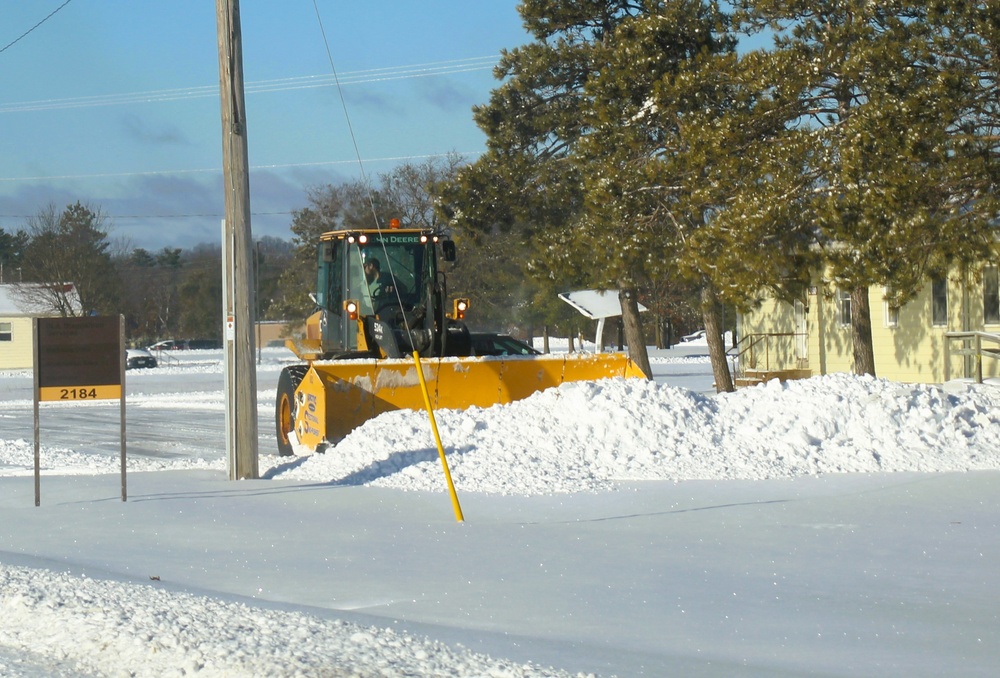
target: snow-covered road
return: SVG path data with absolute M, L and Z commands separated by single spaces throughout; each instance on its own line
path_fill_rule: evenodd
M 656 356 L 657 371 L 678 371 L 703 384 L 693 392 L 669 385 L 610 382 L 565 387 L 513 406 L 438 416 L 466 521 L 456 523 L 422 416 L 394 413 L 370 422 L 325 455 L 296 459 L 262 456 L 263 480 L 230 482 L 223 469 L 221 376 L 212 365 L 177 366 L 129 377 L 129 501 L 121 503 L 117 470 L 117 406 L 53 407 L 43 411 L 42 507 L 32 505 L 30 403 L 21 392 L 23 375 L 0 375 L 0 449 L 0 674 L 17 676 L 152 675 L 566 676 L 578 673 L 608 676 L 990 676 L 1000 659 L 1000 409 L 1000 388 L 955 383 L 942 390 L 841 376 L 751 389 L 720 398 L 702 395 L 710 376 L 705 359 Z M 283 358 L 276 352 L 261 365 L 261 450 L 269 450 L 272 385 Z

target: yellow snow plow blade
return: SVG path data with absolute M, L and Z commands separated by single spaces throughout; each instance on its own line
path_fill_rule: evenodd
M 359 360 L 312 364 L 295 392 L 295 415 L 294 428 L 299 444 L 314 450 L 329 442 L 337 442 L 359 425 L 384 412 L 400 409 L 423 409 L 424 402 L 414 361 L 402 360 Z M 482 407 L 511 402 L 565 382 L 585 381 L 611 377 L 646 377 L 626 354 L 557 355 L 475 358 L 434 358 L 421 360 L 431 402 L 435 408 L 463 409 L 475 406 Z

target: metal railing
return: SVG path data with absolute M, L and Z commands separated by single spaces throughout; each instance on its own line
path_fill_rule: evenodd
M 734 379 L 746 379 L 748 370 L 766 372 L 796 369 L 802 367 L 795 343 L 808 335 L 802 333 L 788 332 L 776 332 L 774 333 L 755 333 L 747 334 L 740 338 L 735 347 L 726 352 L 728 356 L 735 359 Z
M 944 380 L 948 382 L 951 378 L 951 356 L 955 355 L 971 357 L 975 365 L 973 369 L 976 383 L 983 383 L 983 357 L 1000 360 L 1000 334 L 996 334 L 979 331 L 969 331 L 967 332 L 945 332 L 945 347 Z M 962 347 L 958 349 L 952 349 L 952 343 L 957 341 L 962 342 Z M 996 346 L 984 346 L 984 342 L 996 344 Z
M 178 358 L 170 353 L 172 351 L 160 349 L 150 350 L 150 351 L 156 358 L 159 365 L 176 365 L 180 362 Z

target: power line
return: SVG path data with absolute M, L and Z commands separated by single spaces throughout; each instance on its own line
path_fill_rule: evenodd
M 192 219 L 220 219 L 226 217 L 222 211 L 213 213 L 171 214 L 120 214 L 106 213 L 102 214 L 110 221 L 117 222 L 140 222 L 155 220 L 170 220 L 174 221 Z M 251 217 L 287 217 L 292 215 L 298 210 L 287 210 L 283 211 L 251 212 Z M 32 215 L 0 214 L 0 219 L 11 220 L 20 220 L 27 221 L 38 216 L 37 214 Z M 3 230 L 2 224 L 0 230 Z
M 218 85 L 211 85 L 146 91 L 140 92 L 30 101 L 0 104 L 0 113 L 12 113 L 145 103 L 156 103 L 201 98 L 218 97 Z M 403 66 L 369 69 L 345 73 L 340 78 L 340 85 L 349 85 L 445 75 L 482 70 L 492 69 L 500 57 L 494 56 L 484 56 Z M 256 94 L 337 86 L 335 75 L 321 75 L 299 76 L 246 83 L 245 90 L 246 94 Z
M 32 32 L 38 28 L 71 2 L 73 0 L 65 0 L 65 2 L 54 10 L 48 15 L 14 40 L 0 49 L 0 53 L 4 52 Z
M 219 173 L 223 170 L 219 167 L 215 168 L 189 169 L 83 174 L 47 176 L 13 177 L 0 177 L 0 183 L 9 182 L 70 180 L 172 175 L 187 174 L 202 174 Z M 253 171 L 259 171 L 273 169 L 285 169 L 352 164 L 357 163 L 356 159 L 350 160 L 339 160 L 297 163 L 256 165 L 249 167 Z M 382 157 L 366 159 L 367 163 L 390 162 L 397 162 L 447 157 L 450 153 Z M 479 152 L 464 152 L 455 154 L 463 157 L 476 156 Z

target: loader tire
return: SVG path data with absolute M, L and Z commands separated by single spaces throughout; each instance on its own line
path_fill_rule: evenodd
M 295 392 L 308 370 L 308 365 L 295 365 L 282 369 L 278 379 L 275 412 L 276 433 L 278 452 L 280 456 L 292 456 L 294 452 L 289 434 L 293 431 L 296 412 Z

